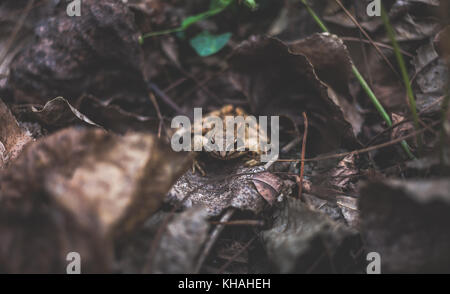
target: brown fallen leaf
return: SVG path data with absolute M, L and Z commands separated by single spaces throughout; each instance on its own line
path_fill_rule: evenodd
M 84 272 L 111 271 L 113 242 L 133 231 L 158 208 L 171 185 L 189 166 L 190 157 L 185 154 L 175 152 L 151 135 L 136 133 L 131 133 L 121 137 L 96 129 L 68 128 L 38 141 L 27 148 L 17 160 L 0 175 L 1 190 L 0 207 L 0 271 L 11 272 L 63 272 L 65 268 L 65 255 L 72 251 L 78 252 L 82 255 Z M 40 247 L 44 248 L 39 253 L 43 260 L 33 261 L 32 257 Z M 19 236 L 21 241 L 10 243 Z M 37 226 L 30 225 L 38 219 Z
M 308 141 L 308 150 L 313 150 L 318 153 L 327 152 L 343 146 L 355 146 L 354 130 L 351 123 L 355 123 L 355 129 L 359 128 L 357 121 L 348 122 L 344 109 L 337 104 L 339 99 L 328 90 L 332 89 L 317 76 L 313 63 L 301 52 L 295 51 L 286 44 L 277 39 L 258 36 L 253 36 L 236 48 L 230 60 L 231 68 L 231 78 L 234 84 L 247 98 L 253 113 L 261 115 L 278 115 L 290 117 L 300 126 L 303 122 L 300 113 L 307 112 L 311 128 Z M 331 66 L 325 63 L 322 68 L 324 73 Z M 345 63 L 340 66 L 349 66 Z M 322 38 L 319 34 L 318 39 Z
M 448 25 L 437 34 L 434 39 L 434 45 L 438 54 L 441 56 L 448 66 L 450 66 L 450 25 Z
M 88 117 L 79 111 L 73 106 L 63 97 L 58 97 L 46 102 L 44 106 L 38 105 L 18 105 L 13 108 L 13 110 L 22 120 L 27 121 L 36 122 L 45 128 L 51 130 L 56 130 L 76 124 L 76 122 L 88 125 L 100 127 Z
M 67 17 L 66 5 L 59 5 L 50 17 L 42 17 L 34 27 L 34 42 L 30 43 L 11 63 L 7 86 L 11 89 L 15 103 L 26 103 L 43 104 L 51 97 L 63 96 L 72 104 L 84 93 L 94 94 L 102 100 L 114 100 L 117 104 L 132 105 L 134 101 L 137 105 L 133 110 L 142 111 L 142 105 L 150 105 L 147 98 L 147 89 L 142 75 L 143 53 L 138 41 L 139 33 L 134 22 L 134 15 L 122 1 L 106 0 L 102 1 L 90 0 L 83 0 L 83 14 L 78 17 Z
M 352 69 L 352 63 L 350 55 L 345 44 L 338 36 L 326 33 L 315 34 L 304 39 L 295 41 L 289 44 L 290 50 L 295 54 L 299 53 L 305 55 L 311 63 L 318 77 L 321 81 L 328 89 L 328 94 L 335 104 L 339 106 L 346 120 L 352 125 L 355 136 L 359 134 L 361 130 L 363 119 L 355 106 L 349 90 L 349 84 L 350 80 L 353 76 Z
M 392 140 L 398 138 L 399 138 L 408 134 L 412 131 L 414 130 L 414 125 L 410 122 L 404 122 L 405 119 L 404 116 L 394 113 L 392 113 L 392 121 L 394 125 L 399 124 L 398 126 L 393 128 L 391 132 L 391 138 Z
M 26 144 L 33 140 L 33 139 L 30 133 L 19 125 L 16 119 L 12 114 L 8 108 L 0 98 L 0 169 L 9 161 L 15 159 L 20 153 Z
M 341 195 L 343 196 L 337 196 L 337 204 L 340 208 L 343 215 L 348 225 L 353 228 L 358 229 L 359 229 L 359 219 L 358 200 L 357 198 Z
M 197 257 L 208 236 L 208 231 L 210 226 L 207 220 L 207 212 L 202 206 L 190 208 L 178 215 L 168 224 L 154 255 L 151 268 L 152 273 L 177 274 L 190 274 L 195 273 L 195 269 L 197 261 Z
M 154 133 L 158 133 L 159 121 L 156 117 L 143 116 L 131 112 L 127 112 L 117 105 L 111 105 L 110 103 L 104 102 L 91 95 L 84 95 L 80 97 L 77 108 L 81 112 L 89 117 L 98 124 L 107 130 L 112 131 L 116 133 L 123 134 L 129 131 L 138 131 Z
M 418 111 L 428 115 L 441 115 L 441 105 L 442 98 L 445 94 L 449 76 L 449 69 L 445 63 L 445 59 L 441 58 L 436 51 L 433 44 L 430 39 L 425 44 L 418 48 L 416 56 L 413 58 L 412 63 L 415 69 L 414 81 L 417 86 L 416 95 L 416 102 Z
M 254 184 L 254 177 L 258 177 L 258 174 L 266 172 L 263 166 L 249 167 L 244 167 L 242 162 L 232 160 L 228 161 L 212 160 L 205 165 L 206 176 L 203 176 L 198 173 L 193 174 L 192 171 L 188 171 L 177 181 L 168 194 L 166 201 L 176 204 L 180 204 L 184 208 L 188 208 L 197 205 L 201 205 L 205 207 L 209 216 L 218 216 L 229 208 L 235 208 L 244 211 L 250 211 L 256 214 L 261 212 L 266 206 L 265 200 L 258 191 Z M 282 193 L 289 194 L 289 190 L 292 189 L 295 183 L 283 182 L 283 187 L 278 189 L 280 192 L 277 197 Z
M 270 260 L 279 273 L 343 273 L 354 270 L 357 264 L 354 254 L 361 246 L 357 232 L 341 224 L 335 222 L 321 213 L 316 211 L 309 210 L 300 200 L 288 197 L 285 202 L 281 210 L 274 212 L 274 223 L 273 227 L 260 233 L 263 242 Z
M 259 194 L 271 205 L 273 205 L 282 192 L 282 189 L 284 185 L 283 180 L 277 176 L 269 172 L 261 172 L 263 173 L 258 173 L 253 176 L 252 181 L 256 188 Z
M 363 184 L 360 189 L 361 197 L 359 202 L 360 216 L 360 231 L 367 250 L 378 252 L 382 259 L 382 273 L 437 273 L 450 272 L 450 233 L 447 226 L 450 221 L 450 180 L 446 178 L 428 180 L 379 180 Z

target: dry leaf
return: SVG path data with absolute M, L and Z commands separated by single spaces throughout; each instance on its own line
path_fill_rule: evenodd
M 358 236 L 355 231 L 333 221 L 319 212 L 308 210 L 300 200 L 289 197 L 281 211 L 275 212 L 275 221 L 274 226 L 270 229 L 262 232 L 261 236 L 270 259 L 280 273 L 343 273 L 356 265 L 356 261 L 353 257 L 353 252 L 357 251 L 361 245 L 358 240 Z
M 450 272 L 450 234 L 448 227 L 450 220 L 450 182 L 448 178 L 430 180 L 392 180 L 376 181 L 364 184 L 361 188 L 361 197 L 359 201 L 361 232 L 367 251 L 376 251 L 382 256 L 382 272 L 387 273 L 437 273 Z
M 10 160 L 15 159 L 20 153 L 26 144 L 33 140 L 33 139 L 30 133 L 19 125 L 17 121 L 8 108 L 0 98 L 0 169 Z
M 355 144 L 354 131 L 351 124 L 346 119 L 343 108 L 333 101 L 333 95 L 329 95 L 329 87 L 317 77 L 313 64 L 307 57 L 299 52 L 295 52 L 284 43 L 276 39 L 263 37 L 253 37 L 236 48 L 231 60 L 232 79 L 235 86 L 246 95 L 253 112 L 262 115 L 283 115 L 293 118 L 295 122 L 299 124 L 303 123 L 300 114 L 306 111 L 310 125 L 309 137 L 317 140 L 308 140 L 308 150 L 314 150 L 319 153 L 332 151 L 344 144 L 349 146 Z M 323 71 L 331 65 L 324 64 Z M 320 41 L 312 39 L 312 43 Z M 346 67 L 348 63 L 340 65 Z M 318 35 L 318 40 L 323 39 Z
M 259 173 L 254 176 L 252 180 L 259 194 L 271 205 L 273 205 L 277 199 L 279 197 L 284 184 L 282 180 L 277 176 L 269 172 L 262 172 L 264 173 Z
M 63 272 L 65 268 L 65 254 L 71 251 L 79 252 L 83 258 L 84 272 L 99 271 L 110 271 L 113 240 L 133 231 L 158 208 L 167 192 L 176 179 L 189 167 L 190 157 L 185 154 L 172 152 L 166 144 L 159 142 L 154 136 L 136 133 L 128 134 L 122 137 L 106 133 L 98 129 L 83 129 L 69 128 L 42 139 L 31 145 L 22 154 L 1 176 L 0 231 L 0 262 L 3 272 Z M 46 248 L 40 254 L 43 260 L 33 262 L 32 257 L 40 247 Z M 20 236 L 20 241 L 10 243 L 16 236 Z M 38 218 L 38 227 L 31 225 Z M 29 263 L 23 261 L 30 257 Z

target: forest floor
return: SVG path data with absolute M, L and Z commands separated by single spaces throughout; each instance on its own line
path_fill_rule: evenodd
M 450 9 L 448 0 L 383 0 L 386 18 L 367 14 L 375 1 L 314 0 L 307 6 L 301 0 L 127 0 L 93 0 L 73 1 L 43 0 L 7 0 L 0 2 L 0 273 L 65 272 L 70 252 L 79 253 L 83 272 L 128 273 L 364 273 L 381 269 L 383 273 L 421 273 L 450 272 L 450 124 L 448 85 L 450 58 Z M 194 108 L 201 108 L 203 117 L 243 115 L 257 118 L 256 130 L 263 131 L 280 147 L 277 161 L 262 162 L 262 151 L 220 154 L 207 151 L 175 151 L 173 139 L 176 129 L 174 117 L 194 118 Z M 262 123 L 264 117 L 279 120 L 267 130 Z M 256 164 L 245 164 L 251 154 Z

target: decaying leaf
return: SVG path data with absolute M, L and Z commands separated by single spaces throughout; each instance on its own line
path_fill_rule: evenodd
M 417 54 L 412 62 L 415 68 L 415 80 L 419 89 L 416 95 L 417 99 L 417 107 L 419 111 L 423 111 L 428 114 L 435 114 L 440 112 L 442 97 L 444 96 L 448 83 L 449 75 L 448 68 L 443 59 L 441 59 L 435 50 L 432 42 L 429 41 L 417 50 Z
M 348 225 L 353 228 L 358 229 L 359 229 L 359 216 L 358 203 L 358 199 L 354 197 L 344 196 L 337 196 L 337 205 L 340 207 L 342 215 L 343 215 Z
M 343 225 L 334 222 L 327 217 L 318 212 L 307 209 L 305 205 L 299 200 L 289 197 L 281 211 L 276 212 L 275 222 L 272 228 L 260 233 L 270 259 L 279 273 L 309 273 L 328 272 L 326 273 L 338 272 L 343 273 L 352 268 L 357 263 L 351 255 L 358 250 L 360 246 L 356 232 Z
M 352 61 L 346 46 L 338 36 L 325 33 L 321 34 L 315 34 L 307 38 L 293 42 L 289 46 L 291 51 L 296 54 L 299 53 L 305 55 L 311 63 L 318 77 L 327 88 L 329 96 L 335 104 L 339 106 L 347 122 L 352 125 L 355 136 L 359 134 L 363 121 L 361 116 L 352 102 L 349 86 L 350 79 L 353 75 L 352 70 Z
M 447 26 L 437 34 L 434 40 L 435 47 L 437 52 L 446 63 L 449 67 L 450 65 L 450 25 L 448 26 Z
M 405 118 L 401 115 L 394 113 L 392 113 L 392 121 L 394 125 L 398 125 L 399 126 L 393 128 L 391 134 L 391 138 L 394 139 L 402 137 L 408 134 L 412 131 L 414 130 L 414 126 L 412 122 L 405 122 Z
M 311 61 L 297 49 L 291 49 L 284 43 L 276 39 L 263 37 L 253 37 L 247 41 L 243 42 L 235 51 L 231 59 L 232 77 L 234 85 L 246 95 L 253 112 L 263 115 L 282 115 L 296 118 L 296 122 L 300 124 L 299 116 L 303 111 L 307 112 L 310 123 L 310 138 L 315 138 L 313 146 L 307 148 L 320 152 L 326 152 L 337 148 L 344 142 L 350 145 L 354 143 L 354 131 L 351 124 L 346 120 L 343 109 L 338 106 L 333 99 L 329 94 L 328 88 L 325 83 L 320 80 Z M 320 40 L 333 37 L 319 35 L 309 41 L 312 43 L 319 42 L 328 43 Z M 324 71 L 332 65 L 324 63 L 320 69 Z M 347 68 L 349 64 L 343 61 L 342 67 Z M 298 49 L 307 46 L 299 42 Z
M 361 196 L 359 204 L 360 212 L 361 232 L 367 250 L 378 252 L 381 256 L 381 266 L 383 272 L 412 273 L 425 273 L 450 272 L 450 233 L 447 226 L 450 221 L 450 179 L 437 179 L 435 180 L 386 180 L 367 183 L 361 187 Z
M 281 190 L 285 184 L 282 179 L 275 175 L 269 172 L 265 172 L 261 173 L 257 173 L 252 179 L 253 183 L 255 186 L 259 194 L 271 205 L 273 205 L 282 192 Z
M 316 211 L 320 212 L 328 217 L 334 221 L 338 223 L 345 224 L 345 219 L 341 211 L 341 207 L 337 204 L 335 199 L 331 200 L 332 199 L 322 199 L 323 195 L 318 195 L 306 193 L 302 193 L 302 200 L 303 198 L 307 208 Z M 332 196 L 336 197 L 335 195 Z
M 96 271 L 109 271 L 105 264 L 110 263 L 112 241 L 132 231 L 158 208 L 169 188 L 177 178 L 189 165 L 190 158 L 184 154 L 173 152 L 153 136 L 137 133 L 131 133 L 121 137 L 106 133 L 99 129 L 84 129 L 68 128 L 42 139 L 27 148 L 21 155 L 1 176 L 0 229 L 2 233 L 0 237 L 0 261 L 2 271 L 11 272 L 63 272 L 65 268 L 65 255 L 72 251 L 80 252 L 83 258 L 85 272 Z M 43 255 L 37 262 L 32 259 L 38 246 L 43 246 Z M 11 255 L 24 257 L 11 259 Z M 21 241 L 10 243 L 16 239 Z
M 141 73 L 142 57 L 142 51 L 138 43 L 138 32 L 134 23 L 134 16 L 127 6 L 121 1 L 107 0 L 102 1 L 90 0 L 83 0 L 83 13 L 78 17 L 67 17 L 66 5 L 59 5 L 52 17 L 44 18 L 34 27 L 35 41 L 12 61 L 8 86 L 12 90 L 15 103 L 28 103 L 43 104 L 51 97 L 63 96 L 74 105 L 76 100 L 84 93 L 93 94 L 103 100 L 112 100 L 121 101 L 128 106 L 131 101 L 148 102 L 146 87 Z
M 73 124 L 77 121 L 82 122 L 88 125 L 100 127 L 70 104 L 67 100 L 62 97 L 57 97 L 47 102 L 44 106 L 34 105 L 28 105 L 20 107 L 17 107 L 19 115 L 23 120 L 37 122 L 44 127 L 50 129 L 56 129 L 66 127 Z
M 201 207 L 193 207 L 178 215 L 168 224 L 164 234 L 161 239 L 153 259 L 151 269 L 153 273 L 180 274 L 185 274 L 194 273 L 198 255 L 208 236 L 209 223 L 207 221 L 207 213 L 205 209 Z
M 102 101 L 91 95 L 83 95 L 79 100 L 78 109 L 84 114 L 90 117 L 91 119 L 104 128 L 113 132 L 123 134 L 129 131 L 139 131 L 153 133 L 158 133 L 159 121 L 156 117 L 143 116 L 123 110 L 121 107 Z
M 212 160 L 207 165 L 205 170 L 208 175 L 205 177 L 198 174 L 194 174 L 190 170 L 178 180 L 169 193 L 167 200 L 174 203 L 181 203 L 182 207 L 187 208 L 196 205 L 200 205 L 205 206 L 209 216 L 216 216 L 220 214 L 229 207 L 233 207 L 242 210 L 257 213 L 261 212 L 265 206 L 265 201 L 252 182 L 257 175 L 266 171 L 263 166 L 251 167 L 242 167 L 242 163 L 236 162 L 231 162 L 217 161 Z M 287 196 L 289 189 L 293 187 L 286 182 L 283 182 L 283 186 L 278 189 L 280 191 L 276 197 L 283 192 Z
M 19 154 L 26 144 L 33 140 L 33 139 L 30 133 L 19 125 L 16 119 L 12 114 L 8 108 L 0 98 L 0 169 L 10 160 L 15 159 Z

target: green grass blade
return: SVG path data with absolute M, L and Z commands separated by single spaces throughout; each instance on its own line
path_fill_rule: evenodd
M 357 68 L 353 64 L 352 70 L 362 87 L 379 113 L 390 128 L 392 125 L 392 121 L 390 117 L 381 104 L 374 93 Z M 328 28 L 325 25 L 318 16 L 309 5 L 306 0 L 300 0 L 305 6 L 307 10 L 319 26 L 324 32 L 329 32 Z M 402 141 L 401 144 L 402 147 L 410 159 L 415 159 L 415 157 L 411 151 L 409 146 L 406 141 Z
M 390 23 L 389 18 L 383 6 L 382 7 L 381 16 L 383 21 L 389 37 L 393 46 L 396 58 L 401 71 L 402 78 L 406 89 L 409 103 L 410 110 L 413 118 L 414 125 L 416 130 L 420 130 L 418 111 L 417 113 L 416 102 L 409 77 L 405 62 L 398 43 L 395 36 L 395 33 Z M 421 136 L 417 135 L 417 140 L 420 149 L 422 147 Z

